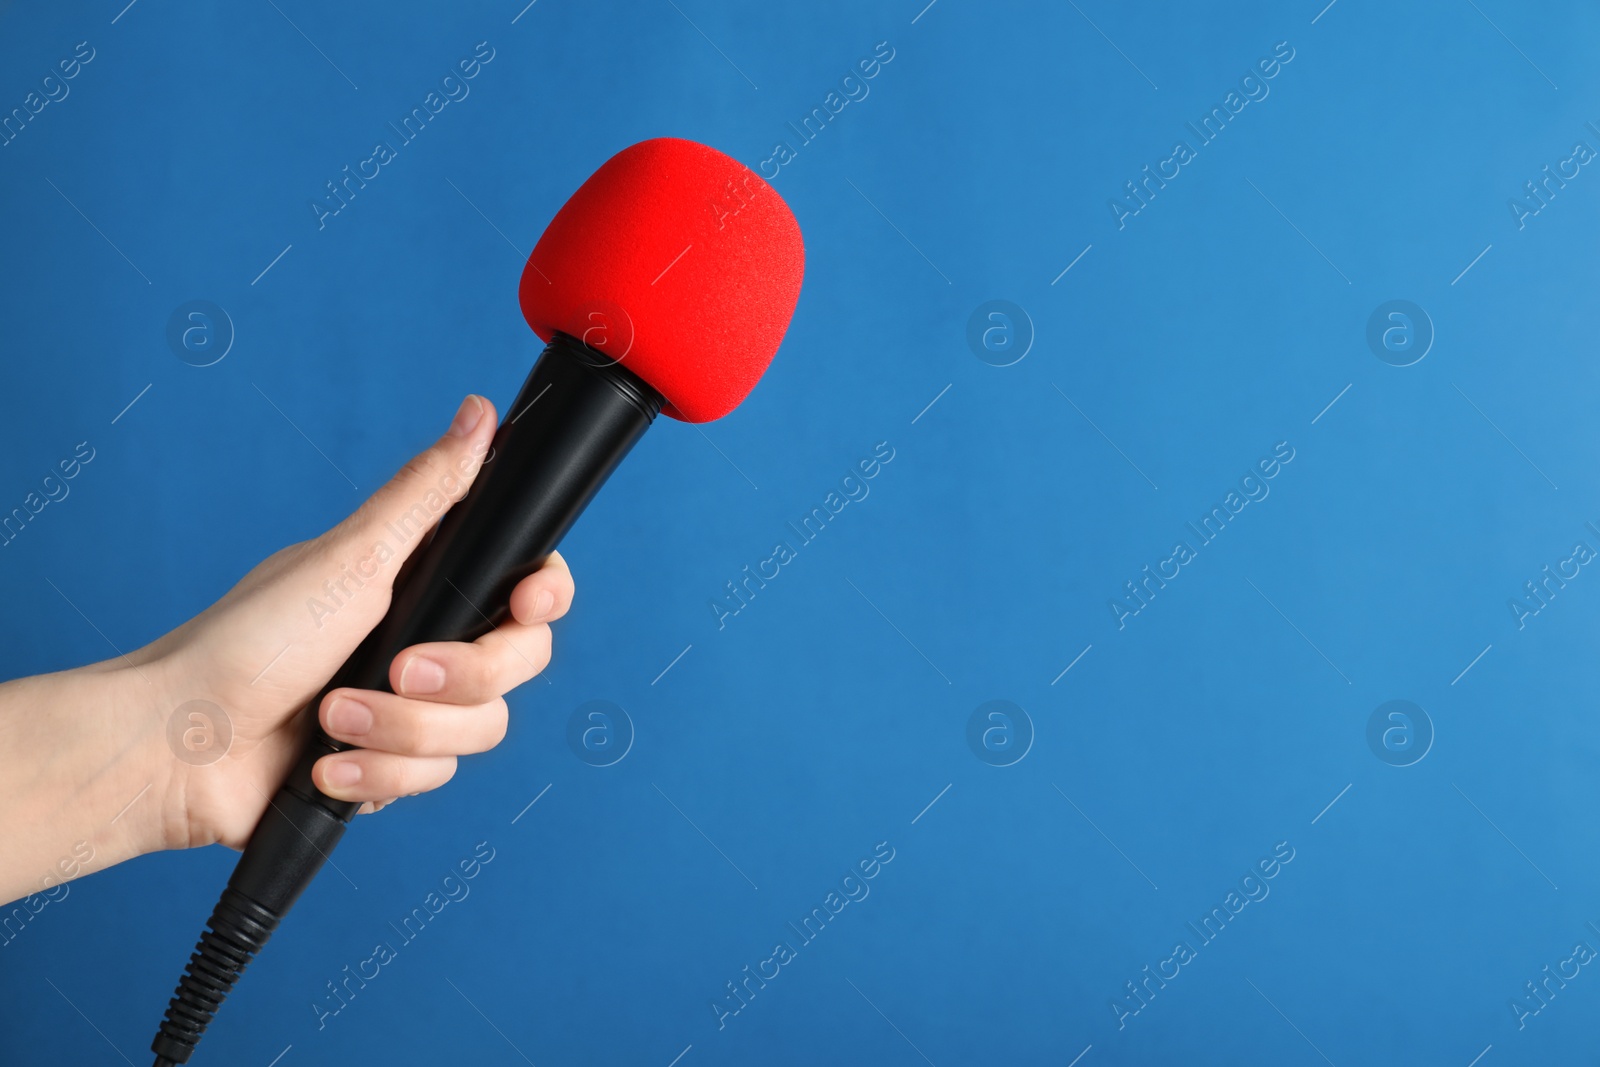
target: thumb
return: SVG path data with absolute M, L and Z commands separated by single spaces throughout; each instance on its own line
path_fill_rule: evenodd
M 321 686 L 386 612 L 392 583 L 402 563 L 421 545 L 446 511 L 466 494 L 489 453 L 498 418 L 493 406 L 480 396 L 468 395 L 442 438 L 414 458 L 348 517 L 317 538 L 285 548 L 251 570 L 218 604 L 150 647 L 157 650 L 193 649 L 182 671 L 217 680 L 209 683 L 215 692 L 248 692 L 261 698 L 253 706 L 242 696 L 234 703 L 241 711 L 252 706 L 274 723 L 283 707 L 299 707 Z M 235 680 L 262 679 L 264 665 L 272 671 L 259 687 L 255 681 L 227 690 Z
M 466 396 L 444 436 L 408 462 L 352 514 L 322 536 L 325 548 L 337 561 L 363 563 L 366 574 L 374 567 L 387 578 L 392 576 L 453 503 L 463 498 L 488 455 L 497 423 L 496 410 L 488 400 L 476 395 Z

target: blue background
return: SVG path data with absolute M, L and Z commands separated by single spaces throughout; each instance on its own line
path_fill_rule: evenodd
M 580 588 L 547 675 L 513 694 L 512 734 L 443 790 L 359 823 L 324 874 L 221 1012 L 195 1063 L 747 1064 L 1592 1063 L 1600 981 L 1586 966 L 1521 1030 L 1508 1002 L 1581 941 L 1600 948 L 1595 630 L 1600 582 L 1585 569 L 1520 630 L 1507 602 L 1600 522 L 1594 455 L 1597 177 L 1586 166 L 1520 227 L 1507 201 L 1582 141 L 1600 150 L 1599 14 L 1581 4 L 1310 2 L 1181 5 L 900 3 L 735 6 L 708 1 L 323 7 L 297 0 L 210 6 L 113 3 L 0 7 L 0 108 L 11 109 L 83 39 L 96 57 L 0 156 L 3 204 L 0 504 L 9 510 L 85 438 L 97 458 L 0 558 L 8 675 L 60 669 L 113 654 L 52 581 L 120 648 L 143 645 L 201 610 L 270 551 L 328 528 L 438 433 L 468 390 L 508 402 L 538 349 L 514 301 L 521 260 L 567 194 L 615 150 L 653 135 L 693 137 L 756 167 L 880 40 L 895 58 L 774 180 L 806 234 L 807 279 L 785 347 L 748 403 L 701 433 L 665 420 L 651 433 L 564 544 Z M 0 1062 L 147 1063 L 145 1048 L 234 856 L 216 848 L 148 857 L 80 881 L 0 953 Z M 496 55 L 455 103 L 321 231 L 307 204 L 483 40 Z M 833 524 L 721 631 L 707 604 L 883 440 L 896 456 Z M 483 840 L 496 850 L 472 888 L 320 1031 L 311 1003 Z M 1295 459 L 1122 630 L 1108 604 L 1282 441 Z M 710 1004 L 882 841 L 894 862 L 722 1030 Z M 1122 229 L 1107 205 L 1284 40 L 1295 58 Z M 1136 1016 L 1109 1006 L 1281 841 L 1295 859 Z M 221 363 L 190 367 L 166 343 L 168 315 L 195 298 L 224 307 L 237 337 Z M 618 764 L 587 766 L 565 740 L 573 709 L 598 698 L 625 707 L 637 736 Z M 1392 298 L 1419 304 L 1437 335 L 1423 360 L 1396 368 L 1367 345 L 1368 316 Z M 973 709 L 999 698 L 1024 708 L 1033 744 L 1011 767 L 984 762 L 966 740 Z M 1433 744 L 1411 767 L 1367 738 L 1373 710 L 1393 699 L 1422 707 Z M 975 308 L 1007 299 L 1021 362 L 993 367 L 966 340 Z

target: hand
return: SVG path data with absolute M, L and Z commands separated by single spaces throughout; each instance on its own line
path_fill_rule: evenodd
M 282 549 L 258 565 L 216 604 L 159 640 L 125 657 L 56 675 L 22 679 L 0 687 L 0 829 L 0 900 L 38 890 L 40 878 L 80 835 L 99 844 L 93 869 L 140 852 L 220 842 L 241 849 L 300 751 L 314 713 L 331 736 L 362 747 L 318 760 L 313 781 L 329 796 L 363 803 L 363 812 L 441 785 L 455 773 L 456 756 L 488 750 L 503 738 L 508 721 L 504 693 L 536 675 L 550 661 L 551 622 L 567 612 L 575 589 L 560 555 L 517 585 L 510 598 L 511 618 L 474 642 L 435 642 L 403 649 L 390 666 L 391 693 L 339 689 L 311 710 L 310 702 L 388 609 L 394 575 L 446 508 L 465 494 L 489 449 L 498 418 L 488 401 L 469 395 L 446 433 L 346 519 L 320 537 Z M 205 701 L 222 711 L 194 718 L 177 752 L 168 745 L 168 719 L 189 701 Z M 123 816 L 111 818 L 142 787 L 148 788 Z

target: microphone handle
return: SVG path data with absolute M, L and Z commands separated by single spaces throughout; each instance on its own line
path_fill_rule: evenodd
M 429 541 L 418 547 L 396 577 L 390 609 L 309 706 L 312 717 L 329 691 L 343 687 L 389 691 L 389 667 L 400 650 L 422 642 L 474 640 L 509 615 L 509 595 L 518 581 L 539 568 L 613 470 L 650 425 L 664 401 L 655 390 L 611 358 L 564 334 L 556 334 L 538 359 L 495 436 L 491 450 L 468 493 L 446 513 Z M 331 799 L 312 784 L 311 768 L 321 756 L 355 747 L 329 738 L 318 724 L 289 776 L 258 823 L 196 947 L 152 1045 L 158 1067 L 186 1063 L 222 1000 L 336 847 L 359 804 Z M 437 489 L 420 500 L 400 525 L 390 523 L 381 536 L 392 550 L 425 533 L 446 497 Z

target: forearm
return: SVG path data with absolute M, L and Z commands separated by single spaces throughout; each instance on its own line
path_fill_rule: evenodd
M 0 901 L 8 902 L 49 889 L 79 876 L 167 846 L 165 803 L 174 760 L 165 743 L 162 662 L 154 659 L 137 666 L 116 660 L 68 671 L 19 679 L 0 685 L 0 827 Z

